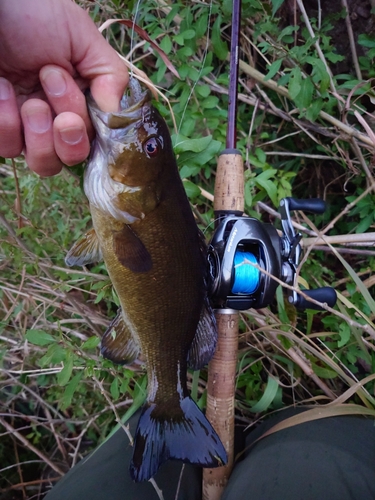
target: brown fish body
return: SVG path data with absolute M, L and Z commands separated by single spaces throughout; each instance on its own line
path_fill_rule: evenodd
M 111 280 L 119 298 L 121 309 L 102 338 L 101 352 L 104 356 L 118 363 L 131 362 L 141 350 L 146 360 L 148 379 L 148 397 L 138 424 L 130 472 L 135 481 L 150 479 L 165 460 L 172 458 L 209 467 L 221 466 L 226 460 L 226 453 L 215 431 L 189 396 L 186 380 L 187 364 L 197 369 L 207 363 L 214 351 L 216 340 L 215 320 L 208 302 L 205 282 L 206 264 L 204 245 L 190 208 L 178 171 L 167 126 L 159 114 L 152 106 L 147 95 L 135 88 L 136 99 L 122 102 L 122 111 L 116 114 L 106 114 L 100 111 L 92 101 L 87 103 L 98 135 L 85 175 L 84 188 L 89 199 L 94 229 L 73 246 L 66 258 L 67 265 L 82 265 L 103 258 Z
M 131 229 L 142 242 L 150 254 L 152 262 L 152 270 L 142 273 L 134 273 L 122 265 L 113 249 L 113 234 L 129 230 L 124 224 L 108 217 L 92 206 L 91 210 L 94 227 L 99 240 L 108 272 L 119 299 L 122 309 L 133 329 L 147 363 L 148 381 L 148 401 L 153 402 L 164 402 L 180 396 L 177 391 L 179 386 L 186 396 L 186 365 L 187 355 L 197 327 L 204 298 L 203 265 L 199 239 L 189 205 L 186 210 L 181 210 L 181 201 L 185 203 L 185 194 L 179 180 L 169 187 L 167 182 L 166 189 L 157 208 L 143 220 L 132 224 Z

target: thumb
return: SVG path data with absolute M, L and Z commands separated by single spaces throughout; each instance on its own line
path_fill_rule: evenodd
M 79 10 L 80 24 L 80 28 L 76 30 L 72 33 L 72 61 L 77 71 L 89 84 L 92 95 L 100 108 L 106 112 L 114 112 L 118 110 L 120 100 L 129 81 L 129 77 L 127 69 L 117 53 L 108 43 L 100 33 L 86 12 L 81 9 L 77 6 Z
M 115 112 L 119 110 L 119 103 L 124 93 L 125 87 L 127 86 L 129 78 L 125 65 L 123 65 L 125 71 L 123 75 L 116 73 L 108 73 L 103 75 L 99 75 L 93 78 L 90 85 L 90 89 L 93 97 L 101 110 L 105 112 Z

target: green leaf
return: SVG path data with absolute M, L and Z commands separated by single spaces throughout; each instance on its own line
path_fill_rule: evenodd
M 338 62 L 342 61 L 346 58 L 344 56 L 337 54 L 333 52 L 326 52 L 325 55 L 326 59 L 327 59 L 334 64 Z
M 277 11 L 281 6 L 284 2 L 284 0 L 271 0 L 272 6 L 272 17 L 274 17 Z
M 189 199 L 194 199 L 198 196 L 200 195 L 200 190 L 198 186 L 197 186 L 193 183 L 191 181 L 185 180 L 183 183 L 186 193 Z
M 260 179 L 261 180 L 267 180 L 271 178 L 272 177 L 274 177 L 277 172 L 277 170 L 276 169 L 268 168 L 269 169 L 265 170 L 258 175 L 255 179 L 256 181 Z
M 162 39 L 160 43 L 160 46 L 163 51 L 167 54 L 168 54 L 171 52 L 172 48 L 172 43 L 171 38 L 167 35 L 165 35 Z
M 315 374 L 319 377 L 327 379 L 332 379 L 337 377 L 338 375 L 335 371 L 329 368 L 319 366 L 314 363 L 312 363 L 312 367 Z
M 313 57 L 307 57 L 305 61 L 312 65 L 313 68 L 312 77 L 314 83 L 319 84 L 319 88 L 320 92 L 324 93 L 329 88 L 330 82 L 330 78 L 326 68 L 324 64 L 320 59 Z
M 348 324 L 346 323 L 341 323 L 339 327 L 339 331 L 340 339 L 338 342 L 338 347 L 340 348 L 347 344 L 349 342 L 351 335 L 351 330 Z
M 180 175 L 182 179 L 197 175 L 200 172 L 201 168 L 199 165 L 183 165 L 181 169 L 180 170 Z
M 296 104 L 300 110 L 307 108 L 311 105 L 313 96 L 314 88 L 314 86 L 310 77 L 306 77 L 308 78 L 303 79 L 301 83 L 301 87 L 300 91 L 294 100 Z
M 293 100 L 297 97 L 301 90 L 302 77 L 301 72 L 299 68 L 295 68 L 291 71 L 291 75 L 289 80 L 288 91 L 290 96 Z
M 173 39 L 178 45 L 183 46 L 184 44 L 184 38 L 182 34 L 181 33 L 176 35 L 173 38 Z
M 72 399 L 75 391 L 83 375 L 83 371 L 81 371 L 75 375 L 70 381 L 68 385 L 66 387 L 63 395 L 60 401 L 60 402 L 59 406 L 61 410 L 64 410 L 68 408 L 71 404 Z
M 209 144 L 212 140 L 212 136 L 208 136 L 194 139 L 189 139 L 181 135 L 175 135 L 175 133 L 172 137 L 172 141 L 174 145 L 174 150 L 176 154 L 178 154 L 187 151 L 191 151 L 197 153 L 202 152 Z
M 196 35 L 196 33 L 194 29 L 189 29 L 181 33 L 181 34 L 185 40 L 189 40 L 194 38 Z
M 285 43 L 284 37 L 288 38 L 291 35 L 295 32 L 299 30 L 299 26 L 295 26 L 291 25 L 292 26 L 288 26 L 282 30 L 280 34 L 277 39 L 279 41 L 284 41 Z
M 200 168 L 196 172 L 195 167 L 199 166 L 200 167 L 207 165 L 209 161 L 213 159 L 218 152 L 222 149 L 222 144 L 218 141 L 212 140 L 204 150 L 196 153 L 191 151 L 187 151 L 180 154 L 178 160 L 178 164 L 188 168 L 197 173 L 199 172 Z
M 370 214 L 363 218 L 358 225 L 356 229 L 356 233 L 359 234 L 365 232 L 372 224 L 374 220 L 374 215 L 375 214 L 371 213 Z
M 275 183 L 273 181 L 269 180 L 265 180 L 261 178 L 260 179 L 259 176 L 255 179 L 256 184 L 263 188 L 264 189 L 274 205 L 274 206 L 278 206 L 277 188 Z
M 185 46 L 184 46 L 177 51 L 177 56 L 181 59 L 185 59 L 193 55 L 193 51 L 191 47 Z M 189 71 L 190 72 L 192 68 L 190 67 L 188 67 Z
M 94 335 L 94 336 L 91 337 L 82 344 L 81 349 L 91 349 L 96 348 L 99 344 L 100 342 L 100 338 Z
M 265 81 L 266 81 L 274 77 L 277 72 L 278 72 L 281 66 L 283 60 L 281 59 L 279 59 L 275 61 L 269 66 L 268 73 L 265 75 L 264 80 Z
M 258 413 L 266 411 L 274 400 L 276 396 L 279 387 L 278 378 L 273 377 L 269 376 L 266 388 L 260 400 L 249 410 L 253 413 Z
M 258 146 L 255 150 L 255 153 L 260 162 L 262 162 L 264 165 L 266 162 L 266 155 L 264 151 L 260 148 Z M 276 173 L 276 170 L 274 170 L 274 173 Z
M 57 342 L 58 340 L 54 337 L 46 332 L 42 330 L 36 329 L 29 329 L 26 333 L 25 338 L 31 343 L 35 345 L 42 346 Z
M 65 360 L 68 351 L 57 343 L 52 343 L 54 344 L 50 344 L 45 355 L 38 360 L 38 366 L 43 367 L 53 364 L 59 364 Z
M 211 92 L 211 90 L 209 86 L 207 85 L 197 85 L 196 87 L 196 91 L 201 97 L 205 98 L 209 96 Z
M 203 13 L 205 14 L 200 15 L 195 25 L 195 27 L 197 38 L 199 38 L 205 35 L 206 33 L 208 22 L 208 13 Z
M 118 399 L 120 395 L 119 388 L 118 378 L 116 377 L 115 377 L 111 384 L 110 388 L 110 392 L 113 399 L 116 400 Z
M 375 48 L 375 40 L 374 36 L 369 35 L 365 34 L 360 34 L 358 37 L 358 43 L 363 46 L 369 48 Z
M 212 28 L 212 32 L 211 36 L 212 46 L 214 53 L 220 60 L 224 61 L 228 54 L 228 48 L 227 43 L 222 40 L 221 35 L 221 25 L 222 19 L 220 15 L 219 15 L 216 20 Z
M 307 108 L 306 113 L 306 118 L 311 121 L 315 121 L 317 118 L 324 105 L 324 101 L 320 98 L 318 98 L 313 100 L 312 104 Z
M 202 106 L 202 108 L 207 109 L 211 109 L 218 105 L 219 101 L 219 99 L 215 96 L 210 95 L 201 102 Z
M 65 360 L 63 369 L 58 373 L 57 377 L 57 381 L 60 386 L 65 386 L 69 381 L 71 377 L 73 368 L 73 354 L 70 352 L 68 352 Z

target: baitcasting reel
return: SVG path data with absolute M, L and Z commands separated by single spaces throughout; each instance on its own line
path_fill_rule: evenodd
M 273 276 L 285 283 L 292 286 L 296 285 L 296 274 L 301 252 L 300 242 L 302 235 L 294 231 L 290 216 L 290 210 L 301 210 L 321 215 L 326 209 L 325 201 L 318 199 L 297 200 L 289 197 L 281 200 L 279 211 L 281 215 L 282 229 L 281 237 L 274 226 L 246 216 L 226 216 L 219 224 L 210 243 L 208 256 L 211 279 L 211 300 L 214 307 L 241 310 L 266 307 L 273 301 L 278 283 Z M 337 298 L 335 290 L 331 286 L 303 291 L 307 296 L 333 307 Z M 321 310 L 319 306 L 307 300 L 296 292 L 288 289 L 288 301 L 299 309 L 314 309 Z

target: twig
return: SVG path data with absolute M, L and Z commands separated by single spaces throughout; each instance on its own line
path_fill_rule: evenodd
M 324 65 L 330 80 L 330 85 L 332 92 L 336 92 L 335 86 L 333 80 L 332 73 L 324 55 L 320 47 L 318 39 L 316 40 L 314 44 L 319 57 Z M 313 30 L 302 0 L 297 0 L 297 3 L 301 11 L 305 24 L 310 35 L 313 40 L 316 36 Z
M 54 477 L 56 478 L 50 477 L 52 478 L 41 479 L 25 482 L 14 485 L 8 486 L 10 487 L 0 489 L 0 493 L 4 494 L 11 490 L 14 490 L 30 486 L 40 485 L 45 483 L 56 482 L 60 480 L 60 477 Z
M 347 248 L 339 247 L 335 247 L 335 249 L 338 253 L 343 254 L 363 255 L 366 256 L 375 256 L 375 251 L 359 249 Z M 321 246 L 317 245 L 316 247 L 314 244 L 314 250 L 328 252 L 332 253 L 332 249 L 330 247 L 326 246 Z
M 258 200 L 257 205 L 258 207 L 276 218 L 281 219 L 281 217 L 280 213 L 270 207 L 263 202 L 259 201 Z M 293 220 L 292 221 L 292 225 L 297 229 L 303 232 L 312 236 L 317 236 L 317 234 L 313 231 L 298 223 Z
M 129 426 L 124 424 L 121 419 L 119 415 L 115 406 L 109 397 L 102 383 L 97 377 L 93 376 L 92 378 L 98 386 L 102 395 L 103 395 L 113 412 L 115 416 L 116 422 L 119 424 L 126 434 L 130 442 L 131 446 L 133 446 L 134 442 L 134 441 L 129 429 Z
M 296 365 L 300 367 L 303 372 L 326 394 L 329 399 L 334 400 L 336 396 L 321 379 L 316 375 L 306 359 L 303 358 L 298 352 L 295 347 L 285 348 L 282 344 L 278 337 L 281 332 L 270 329 L 266 321 L 258 317 L 257 322 L 262 326 L 267 328 L 267 331 L 271 334 L 273 342 L 277 345 L 279 349 L 285 351 Z
M 7 422 L 2 418 L 0 416 L 0 424 L 11 434 L 17 439 L 27 448 L 35 454 L 40 458 L 51 468 L 61 476 L 62 476 L 66 473 L 62 469 L 52 462 L 50 460 L 47 456 L 30 443 L 25 437 L 16 430 Z
M 291 99 L 287 89 L 271 79 L 264 80 L 265 76 L 260 72 L 245 62 L 241 60 L 239 61 L 240 69 L 260 83 L 284 97 Z M 356 129 L 346 124 L 323 111 L 320 111 L 319 116 L 326 121 L 333 125 L 349 137 L 355 137 L 359 140 L 373 149 L 374 145 L 373 141 L 366 135 L 360 132 Z
M 363 246 L 375 246 L 375 232 L 369 232 L 371 233 L 352 234 L 340 235 L 328 236 L 312 238 L 304 238 L 301 242 L 302 246 L 306 247 L 317 244 L 327 244 L 335 244 L 352 245 L 359 242 Z
M 349 9 L 348 5 L 347 0 L 341 0 L 342 5 L 346 12 L 345 20 L 348 34 L 353 63 L 355 68 L 356 74 L 358 80 L 362 80 L 362 75 L 359 64 L 356 48 L 353 31 L 350 18 Z

